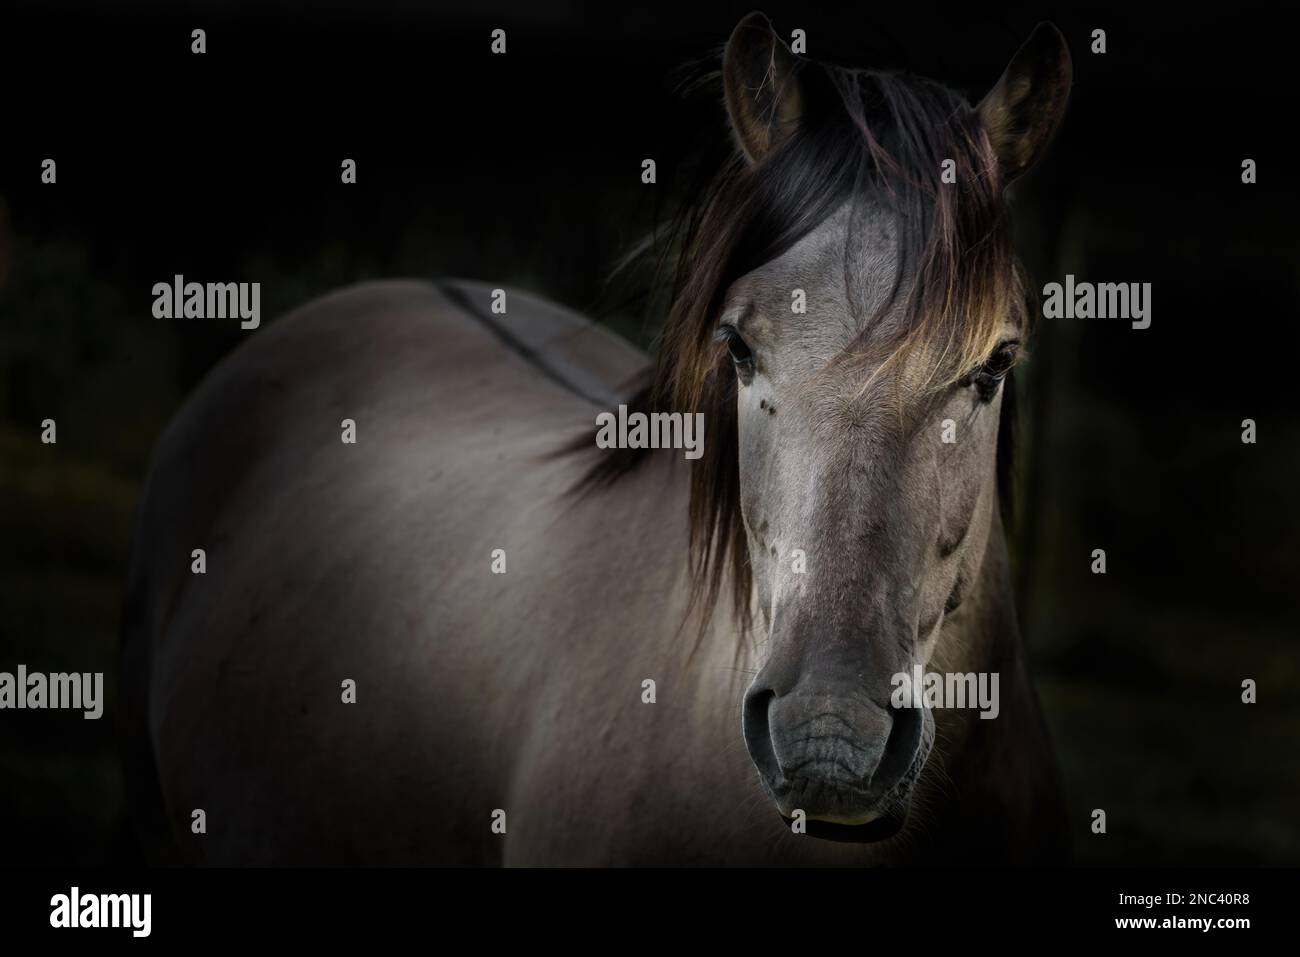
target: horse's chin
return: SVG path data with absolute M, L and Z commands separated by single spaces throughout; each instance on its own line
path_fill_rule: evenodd
M 899 833 L 906 821 L 906 810 L 879 814 L 869 814 L 855 823 L 848 823 L 846 819 L 827 819 L 809 818 L 806 822 L 806 835 L 820 839 L 843 843 L 873 843 L 889 839 Z M 783 816 L 788 827 L 793 820 Z

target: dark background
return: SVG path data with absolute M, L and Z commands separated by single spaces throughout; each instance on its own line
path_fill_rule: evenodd
M 244 335 L 235 323 L 154 320 L 151 286 L 178 273 L 199 281 L 261 281 L 263 322 L 314 295 L 362 278 L 451 274 L 519 285 L 598 316 L 647 345 L 656 323 L 604 282 L 617 257 L 671 211 L 672 198 L 727 145 L 721 105 L 713 89 L 686 94 L 680 81 L 716 51 L 751 4 L 487 3 L 454 6 L 432 2 L 275 4 L 118 4 L 110 10 L 16 6 L 0 14 L 0 617 L 0 670 L 106 671 L 108 709 L 99 723 L 68 712 L 0 712 L 0 863 L 132 862 L 115 741 L 117 617 L 133 510 L 152 445 L 189 390 Z M 1239 8 L 1138 18 L 1133 9 L 947 10 L 923 4 L 830 6 L 766 3 L 780 33 L 806 29 L 810 55 L 854 66 L 902 66 L 982 96 L 1037 20 L 1053 20 L 1075 53 L 1075 94 L 1050 159 L 1015 190 L 1016 243 L 1038 286 L 1071 273 L 1088 281 L 1153 282 L 1153 326 L 1137 332 L 1124 320 L 1042 321 L 1023 375 L 1016 556 L 1022 624 L 1066 777 L 1080 862 L 1138 864 L 1300 863 L 1300 711 L 1294 643 L 1299 426 L 1292 387 L 1300 309 L 1299 187 L 1291 129 L 1298 115 L 1291 26 Z M 507 29 L 508 55 L 489 55 L 489 31 Z M 640 184 L 640 161 L 658 160 L 659 185 Z M 358 185 L 339 183 L 342 158 L 358 160 Z M 58 445 L 39 443 L 41 419 L 57 419 Z M 1107 810 L 1109 834 L 1088 832 L 1091 809 Z M 1259 704 L 1240 703 L 1242 678 L 1259 681 Z M 1108 575 L 1090 574 L 1091 549 L 1107 549 Z M 43 158 L 57 159 L 58 185 L 39 183 Z M 190 54 L 192 28 L 207 29 L 207 55 Z M 1107 29 L 1108 53 L 1089 53 L 1092 28 Z M 1258 422 L 1258 445 L 1240 443 L 1242 418 Z M 1258 185 L 1240 183 L 1244 157 L 1259 163 Z

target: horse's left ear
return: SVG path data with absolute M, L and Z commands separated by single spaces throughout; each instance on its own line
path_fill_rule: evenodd
M 727 110 L 736 141 L 751 163 L 757 163 L 788 138 L 797 129 L 804 104 L 798 79 L 798 59 L 774 31 L 767 17 L 755 11 L 740 21 L 726 44 L 722 74 Z
M 1010 182 L 1030 168 L 1041 156 L 1059 126 L 1065 111 L 1072 80 L 1071 57 L 1064 37 L 1054 25 L 1044 22 L 1038 25 L 1029 38 L 1016 53 L 997 84 L 979 104 L 979 112 L 1002 169 L 1004 182 Z

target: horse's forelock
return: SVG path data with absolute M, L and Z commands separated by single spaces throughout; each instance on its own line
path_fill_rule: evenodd
M 909 268 L 882 311 L 901 299 L 905 318 L 892 338 L 860 353 L 867 358 L 885 358 L 882 371 L 920 354 L 925 387 L 938 390 L 953 384 L 982 364 L 1000 343 L 1004 321 L 1009 315 L 1021 326 L 1027 317 L 1020 271 L 1013 251 L 998 160 L 976 110 L 956 93 L 932 81 L 903 75 L 840 70 L 833 73 L 849 118 L 861 136 L 880 194 L 892 203 L 899 218 L 900 259 Z M 862 337 L 873 331 L 873 323 L 866 322 Z

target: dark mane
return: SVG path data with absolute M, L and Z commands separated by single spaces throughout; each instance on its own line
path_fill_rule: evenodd
M 691 609 L 702 611 L 701 628 L 706 624 L 729 572 L 734 610 L 744 629 L 750 627 L 750 569 L 739 500 L 735 372 L 724 347 L 715 340 L 717 314 L 728 288 L 740 277 L 783 254 L 847 201 L 882 200 L 898 215 L 901 270 L 885 306 L 901 305 L 906 319 L 896 336 L 870 359 L 871 375 L 889 374 L 909 354 L 922 358 L 929 389 L 945 388 L 977 368 L 996 349 L 1005 317 L 1025 312 L 1024 285 L 1010 240 L 1001 172 L 978 113 L 961 95 L 933 81 L 901 73 L 850 70 L 799 59 L 797 67 L 806 98 L 798 131 L 755 166 L 734 154 L 706 190 L 679 215 L 664 255 L 672 293 L 652 380 L 627 402 L 634 411 L 704 412 L 710 437 L 701 459 L 692 464 L 690 506 Z M 580 495 L 618 481 L 652 453 L 648 450 L 603 450 L 574 489 Z M 999 476 L 1006 476 L 1011 434 L 999 440 Z M 942 163 L 955 160 L 956 183 L 942 183 Z M 568 449 L 591 451 L 591 435 L 585 435 Z

